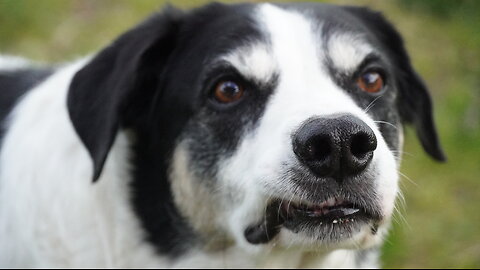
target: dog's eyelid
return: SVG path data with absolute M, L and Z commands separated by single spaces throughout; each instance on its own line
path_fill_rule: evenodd
M 238 73 L 234 67 L 227 62 L 221 61 L 223 62 L 216 63 L 214 64 L 205 72 L 204 81 L 207 80 L 211 79 L 213 77 L 218 77 L 219 74 L 226 73 Z
M 202 84 L 208 93 L 214 85 L 220 81 L 225 80 L 234 80 L 244 82 L 249 82 L 249 80 L 243 76 L 233 66 L 229 65 L 219 65 L 207 71 Z
M 204 77 L 202 81 L 202 85 L 205 92 L 208 95 L 216 84 L 221 81 L 230 80 L 236 81 L 241 83 L 245 86 L 246 90 L 262 89 L 267 88 L 272 85 L 275 85 L 278 80 L 279 74 L 277 73 L 272 74 L 269 80 L 265 81 L 261 81 L 241 73 L 237 68 L 226 61 L 222 61 L 215 64 L 206 72 Z
M 359 76 L 366 73 L 371 72 L 379 73 L 381 75 L 384 82 L 384 85 L 387 85 L 389 81 L 388 70 L 387 66 L 385 62 L 380 55 L 374 53 L 370 53 L 372 54 L 367 55 L 364 59 L 358 66 L 356 70 L 352 75 L 352 80 L 355 81 L 357 80 Z
M 269 72 L 268 76 L 257 76 L 237 66 L 229 61 L 224 59 L 216 60 L 213 64 L 210 64 L 211 67 L 205 73 L 206 75 L 202 81 L 203 82 L 211 82 L 213 78 L 221 78 L 223 73 L 225 77 L 235 77 L 258 89 L 269 88 L 269 86 L 277 84 L 279 73 L 276 69 Z
M 372 66 L 378 67 L 379 68 L 383 66 L 384 66 L 384 61 L 383 61 L 381 56 L 375 53 L 371 53 L 367 55 L 358 66 L 356 70 L 358 71 L 356 72 L 361 72 L 367 69 Z

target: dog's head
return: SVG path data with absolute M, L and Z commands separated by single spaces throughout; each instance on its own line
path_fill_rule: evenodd
M 99 177 L 106 158 L 119 129 L 132 130 L 136 159 L 136 181 L 152 184 L 148 194 L 153 205 L 164 196 L 172 196 L 172 205 L 200 239 L 217 239 L 220 235 L 247 246 L 275 242 L 277 246 L 328 247 L 367 247 L 379 241 L 392 215 L 398 188 L 398 166 L 402 145 L 403 123 L 412 123 L 425 150 L 436 160 L 444 160 L 434 127 L 431 102 L 425 86 L 412 68 L 399 35 L 380 14 L 361 8 L 311 4 L 277 5 L 266 4 L 226 5 L 214 4 L 186 13 L 169 9 L 128 32 L 99 54 L 74 77 L 68 97 L 69 111 L 74 127 L 93 158 L 95 180 Z M 149 166 L 148 174 L 141 171 L 142 166 Z

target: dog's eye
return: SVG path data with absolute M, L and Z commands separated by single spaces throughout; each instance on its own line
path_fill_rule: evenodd
M 216 86 L 214 90 L 213 97 L 214 95 L 215 100 L 221 103 L 231 103 L 237 101 L 241 99 L 244 93 L 244 87 L 241 85 L 233 81 L 220 81 Z
M 360 76 L 357 80 L 357 86 L 362 90 L 369 93 L 377 93 L 381 91 L 383 89 L 384 85 L 384 80 L 381 74 L 377 72 L 373 71 L 369 71 L 360 75 Z

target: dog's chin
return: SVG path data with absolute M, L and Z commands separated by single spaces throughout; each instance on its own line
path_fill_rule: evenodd
M 326 252 L 341 249 L 367 249 L 376 246 L 382 242 L 383 237 L 385 230 L 385 226 L 372 223 L 356 224 L 358 225 L 346 227 L 342 226 L 310 227 L 304 227 L 300 230 L 295 230 L 295 231 L 285 228 L 280 231 L 273 243 L 275 247 L 286 248 L 293 248 L 304 251 L 317 251 Z M 375 228 L 376 232 L 372 232 L 372 228 Z
M 356 202 L 337 197 L 332 197 L 319 203 L 313 203 L 272 200 L 266 208 L 264 219 L 257 224 L 253 224 L 246 229 L 244 235 L 249 244 L 266 244 L 271 242 L 277 244 L 284 244 L 288 246 L 300 244 L 302 249 L 311 250 L 322 248 L 365 248 L 374 244 L 379 237 L 379 226 L 385 222 L 380 210 L 372 205 L 366 204 L 362 205 Z

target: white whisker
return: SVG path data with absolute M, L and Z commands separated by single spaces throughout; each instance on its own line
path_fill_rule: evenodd
M 374 121 L 374 123 L 386 124 L 390 126 L 391 126 L 397 130 L 398 130 L 398 127 L 395 125 L 389 122 L 385 121 L 381 121 L 377 120 L 378 121 Z
M 376 101 L 384 95 L 381 95 L 376 98 L 365 108 L 364 112 L 367 113 L 368 113 L 369 110 L 374 106 Z
M 418 184 L 415 182 L 410 178 L 406 175 L 397 170 L 398 174 L 405 178 L 406 179 L 410 182 L 417 187 L 418 187 Z

